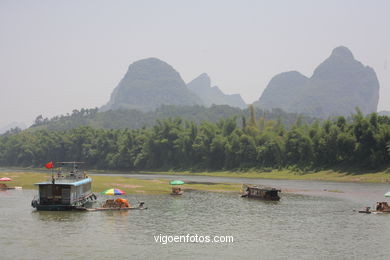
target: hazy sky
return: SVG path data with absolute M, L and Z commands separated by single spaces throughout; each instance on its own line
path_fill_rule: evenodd
M 204 72 L 209 74 L 213 85 L 218 85 L 226 94 L 240 93 L 246 102 L 252 102 L 258 99 L 272 76 L 284 71 L 296 70 L 310 77 L 315 67 L 331 54 L 332 49 L 340 45 L 347 46 L 359 61 L 374 68 L 380 83 L 380 93 L 379 110 L 390 110 L 390 1 L 327 0 L 321 1 L 276 1 L 213 0 L 109 1 L 88 0 L 78 1 L 36 1 L 0 0 L 0 127 L 13 121 L 31 123 L 37 115 L 41 114 L 45 117 L 68 113 L 74 109 L 99 107 L 107 102 L 112 91 L 127 70 L 129 64 L 142 58 L 157 57 L 174 66 L 186 83 Z

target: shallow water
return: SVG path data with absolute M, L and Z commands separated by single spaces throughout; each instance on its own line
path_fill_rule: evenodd
M 300 194 L 282 193 L 281 202 L 267 202 L 242 198 L 234 193 L 219 193 L 190 191 L 181 196 L 159 195 L 130 195 L 124 196 L 131 202 L 144 201 L 149 210 L 121 212 L 37 212 L 29 206 L 35 191 L 29 190 L 12 190 L 0 192 L 0 216 L 1 230 L 0 235 L 1 259 L 142 259 L 170 259 L 174 258 L 187 259 L 319 259 L 390 259 L 390 215 L 358 214 L 354 210 L 373 203 L 370 198 L 377 198 L 383 190 L 387 191 L 388 185 L 326 182 L 261 180 L 261 184 L 271 184 L 286 189 L 311 189 Z M 228 235 L 234 238 L 234 243 L 156 243 L 154 237 L 160 235 Z M 193 178 L 197 181 L 214 181 L 211 177 Z M 342 192 L 331 192 L 323 190 L 336 189 Z

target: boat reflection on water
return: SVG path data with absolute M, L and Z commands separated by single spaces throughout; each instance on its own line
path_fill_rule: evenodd
M 32 210 L 31 213 L 32 217 L 37 220 L 44 222 L 56 222 L 67 223 L 82 222 L 86 215 L 81 212 L 65 211 L 46 211 Z

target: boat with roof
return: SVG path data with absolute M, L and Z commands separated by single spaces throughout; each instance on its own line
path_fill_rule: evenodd
M 85 171 L 80 171 L 78 166 L 84 162 L 56 162 L 57 168 L 54 172 L 54 164 L 50 162 L 50 166 L 45 168 L 52 168 L 52 174 L 48 181 L 34 184 L 39 187 L 38 194 L 33 199 L 31 203 L 32 207 L 38 210 L 53 211 L 59 211 L 72 210 L 78 207 L 85 207 L 90 203 L 97 199 L 96 195 L 92 193 L 91 187 L 92 185 L 92 180 Z
M 268 187 L 260 185 L 255 185 L 243 184 L 241 190 L 241 197 L 254 198 L 263 200 L 278 201 L 280 200 L 280 195 L 279 197 L 278 192 L 281 192 L 281 190 L 270 187 Z

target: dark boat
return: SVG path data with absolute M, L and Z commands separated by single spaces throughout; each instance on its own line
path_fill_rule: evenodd
M 280 199 L 278 192 L 281 192 L 281 190 L 269 187 L 264 186 L 252 185 L 243 184 L 241 197 L 255 198 L 258 199 L 274 201 L 279 201 Z
M 97 198 L 92 192 L 91 189 L 92 179 L 87 176 L 86 172 L 82 171 L 79 171 L 78 166 L 82 162 L 57 162 L 60 166 L 55 174 L 53 170 L 50 180 L 46 182 L 36 183 L 39 188 L 39 192 L 38 196 L 35 196 L 31 203 L 32 207 L 38 210 L 55 211 L 73 210 L 77 207 L 83 207 Z M 69 172 L 63 172 L 62 168 L 65 166 L 70 166 L 71 168 Z

